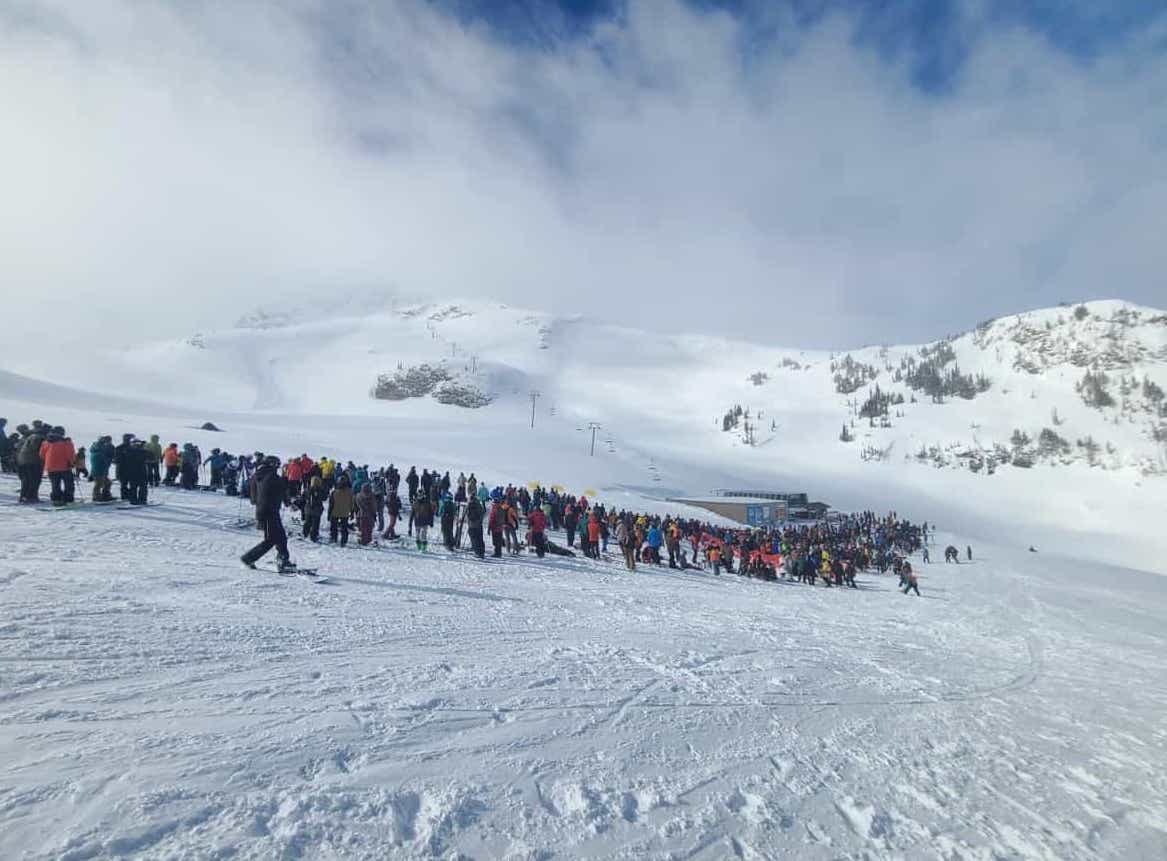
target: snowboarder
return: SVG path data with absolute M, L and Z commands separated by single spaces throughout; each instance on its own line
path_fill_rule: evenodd
M 280 513 L 286 492 L 285 480 L 279 474 L 280 463 L 279 458 L 272 456 L 265 459 L 256 472 L 252 480 L 253 498 L 256 508 L 256 520 L 264 535 L 263 540 L 240 557 L 243 564 L 253 570 L 256 562 L 275 546 L 277 552 L 277 570 L 281 573 L 296 570 L 291 562 L 287 544 L 287 538 Z

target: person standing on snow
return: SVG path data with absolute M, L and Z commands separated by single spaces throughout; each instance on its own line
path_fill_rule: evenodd
M 113 462 L 114 448 L 111 436 L 106 435 L 101 437 L 91 445 L 89 450 L 90 472 L 93 484 L 92 501 L 96 503 L 107 502 L 112 502 L 111 487 L 109 472 Z
M 45 440 L 41 445 L 38 454 L 51 483 L 50 498 L 53 505 L 59 507 L 73 501 L 73 464 L 76 453 L 72 441 L 64 435 L 63 427 L 54 427 L 49 432 Z
M 148 469 L 149 455 L 142 440 L 134 439 L 124 456 L 124 476 L 127 498 L 131 505 L 146 505 L 149 482 L 149 473 Z
M 285 480 L 279 475 L 280 459 L 272 456 L 265 459 L 253 476 L 252 487 L 256 511 L 256 520 L 264 534 L 264 539 L 239 558 L 248 569 L 255 569 L 255 563 L 274 547 L 277 551 L 277 569 L 281 574 L 296 569 L 291 562 L 280 511 L 286 493 Z
M 161 482 L 160 470 L 159 465 L 162 458 L 162 448 L 157 434 L 153 434 L 145 445 L 147 468 L 147 485 L 157 488 Z
M 537 507 L 532 509 L 528 517 L 529 537 L 530 543 L 534 548 L 538 558 L 544 558 L 547 548 L 545 531 L 547 526 L 547 518 L 543 511 Z
M 367 482 L 362 485 L 357 497 L 359 544 L 365 546 L 371 544 L 373 532 L 376 523 L 377 513 L 377 499 L 373 493 L 371 484 Z
M 39 491 L 43 475 L 43 462 L 40 455 L 40 450 L 46 436 L 34 425 L 33 429 L 23 424 L 16 429 L 23 434 L 17 454 L 17 466 L 21 481 L 19 502 L 27 504 L 36 504 L 40 502 Z
M 419 492 L 412 505 L 412 512 L 413 523 L 416 528 L 416 544 L 419 551 L 425 552 L 428 548 L 428 530 L 433 526 L 434 512 L 434 507 L 427 494 Z
M 381 537 L 391 540 L 398 538 L 395 531 L 395 527 L 401 511 L 401 501 L 395 488 L 389 493 L 386 503 L 386 513 L 388 517 L 388 522 L 385 530 Z
M 342 473 L 336 481 L 336 485 L 330 496 L 328 509 L 330 544 L 336 543 L 339 533 L 341 546 L 346 547 L 349 533 L 349 519 L 355 509 L 355 499 L 348 476 Z
M 442 495 L 439 505 L 439 514 L 443 543 L 446 549 L 451 552 L 455 550 L 454 533 L 455 520 L 458 507 L 448 490 Z
M 177 443 L 171 442 L 162 454 L 162 461 L 165 468 L 165 477 L 163 483 L 169 486 L 174 486 L 179 474 L 181 458 L 178 448 Z
M 303 537 L 315 543 L 320 543 L 320 526 L 327 494 L 321 476 L 313 476 L 310 482 L 308 492 L 305 497 L 302 527 Z
M 466 521 L 469 531 L 470 544 L 474 555 L 480 560 L 485 558 L 485 546 L 483 532 L 483 521 L 485 514 L 485 509 L 482 503 L 475 494 L 470 494 L 467 502 L 466 515 Z

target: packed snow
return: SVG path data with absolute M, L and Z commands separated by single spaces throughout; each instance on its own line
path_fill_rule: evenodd
M 250 314 L 240 325 L 175 342 L 134 344 L 110 350 L 2 358 L 0 410 L 10 427 L 39 417 L 64 426 L 78 445 L 125 432 L 240 452 L 256 450 L 475 472 L 488 484 L 558 483 L 621 508 L 700 515 L 667 500 L 725 487 L 807 492 L 842 509 L 872 508 L 938 524 L 937 545 L 973 546 L 971 564 L 921 563 L 921 598 L 898 593 L 893 576 L 861 575 L 858 591 L 644 567 L 629 575 L 612 559 L 486 560 L 393 547 L 342 549 L 293 541 L 293 558 L 328 575 L 329 583 L 242 569 L 237 557 L 256 540 L 246 503 L 215 494 L 158 489 L 147 508 L 81 506 L 56 512 L 15 505 L 16 481 L 0 477 L 0 858 L 771 858 L 1155 858 L 1167 856 L 1167 545 L 1161 531 L 1167 488 L 1144 388 L 1106 409 L 1084 405 L 1075 389 L 1085 361 L 1119 375 L 1166 383 L 1167 327 L 1160 312 L 1110 302 L 1002 319 L 949 342 L 962 370 L 993 378 L 974 399 L 905 403 L 888 428 L 856 422 L 853 444 L 838 433 L 873 384 L 908 394 L 888 370 L 920 347 L 866 348 L 849 354 L 880 373 L 851 396 L 836 392 L 831 376 L 844 356 L 642 331 L 479 303 Z M 987 457 L 1018 427 L 1036 434 L 1058 410 L 1061 434 L 1113 443 L 1093 465 L 1079 449 L 1056 461 L 971 471 L 967 455 Z M 379 375 L 442 361 L 456 379 L 492 396 L 488 406 L 465 410 L 427 395 L 389 402 L 369 397 Z M 722 415 L 737 402 L 751 408 L 759 439 L 722 429 Z M 943 464 L 915 458 L 917 446 L 935 446 Z M 602 424 L 592 456 L 588 421 Z
M 190 857 L 764 858 L 768 857 L 1153 858 L 1167 853 L 1166 578 L 979 544 L 970 565 L 923 564 L 921 599 L 895 591 L 893 577 L 868 574 L 856 592 L 643 567 L 634 574 L 584 558 L 479 562 L 440 551 L 318 546 L 294 540 L 293 557 L 330 575 L 331 584 L 242 570 L 235 560 L 256 534 L 237 525 L 237 503 L 219 495 L 161 489 L 157 508 L 45 511 L 9 504 L 15 483 L 5 479 L 0 517 L 0 750 L 0 856 L 7 858 Z

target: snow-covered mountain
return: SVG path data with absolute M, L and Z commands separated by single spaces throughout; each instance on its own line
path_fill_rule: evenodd
M 139 416 L 188 415 L 193 420 L 166 432 L 196 438 L 189 426 L 209 417 L 227 428 L 247 428 L 251 438 L 215 441 L 240 448 L 278 444 L 377 461 L 389 459 L 487 471 L 501 480 L 550 480 L 653 500 L 729 486 L 805 491 L 838 507 L 897 508 L 952 523 L 973 534 L 1010 530 L 1021 541 L 1158 568 L 1164 547 L 1154 531 L 1167 491 L 1167 313 L 1112 300 L 1034 311 L 982 323 L 972 331 L 923 345 L 871 346 L 846 352 L 801 351 L 711 337 L 647 331 L 479 301 L 407 303 L 371 292 L 350 300 L 255 311 L 230 327 L 172 341 L 145 341 L 78 360 L 65 354 L 21 359 L 0 383 L 0 403 L 10 417 L 24 415 L 17 401 L 53 403 L 55 417 L 76 398 L 37 379 L 164 406 L 134 409 Z M 590 423 L 600 424 L 592 456 Z M 255 439 L 259 426 L 275 440 Z

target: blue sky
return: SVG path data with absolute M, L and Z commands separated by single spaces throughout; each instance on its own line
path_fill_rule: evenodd
M 213 326 L 245 302 L 270 304 L 285 295 L 321 297 L 373 285 L 436 298 L 486 297 L 563 313 L 616 314 L 631 324 L 732 335 L 796 346 L 847 347 L 865 343 L 927 341 L 995 315 L 1090 298 L 1120 298 L 1165 307 L 1167 175 L 1167 9 L 1145 0 L 1122 2 L 767 2 L 470 0 L 258 0 L 245 4 L 191 4 L 157 0 L 0 0 L 0 125 L 7 131 L 0 183 L 23 206 L 0 213 L 0 281 L 30 285 L 15 298 L 30 319 L 86 328 L 99 313 L 112 331 L 137 324 L 131 310 L 151 301 L 160 283 L 191 299 L 192 315 L 152 322 L 160 335 Z
M 1020 26 L 1040 35 L 1059 50 L 1083 62 L 1122 45 L 1124 39 L 1162 18 L 1165 5 L 1159 0 L 993 0 L 973 4 L 951 0 L 687 0 L 694 9 L 727 11 L 750 23 L 750 37 L 763 41 L 773 37 L 774 7 L 783 6 L 800 26 L 813 27 L 831 14 L 850 14 L 857 20 L 854 37 L 858 44 L 874 44 L 889 58 L 908 56 L 912 66 L 914 83 L 925 91 L 942 92 L 959 74 L 973 39 L 991 39 L 995 29 Z M 627 5 L 621 0 L 492 0 L 486 3 L 469 0 L 435 0 L 436 4 L 465 21 L 483 22 L 500 38 L 547 49 L 563 39 L 585 39 L 596 23 L 620 17 Z M 1167 50 L 1167 39 L 1159 44 Z

